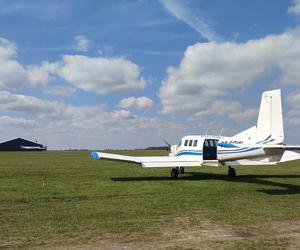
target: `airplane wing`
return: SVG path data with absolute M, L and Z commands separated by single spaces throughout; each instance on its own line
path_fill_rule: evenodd
M 256 144 L 255 147 L 258 147 L 266 149 L 277 149 L 290 150 L 294 151 L 295 150 L 300 150 L 300 145 L 276 145 L 260 144 Z
M 144 168 L 157 167 L 191 167 L 200 166 L 203 164 L 202 157 L 200 156 L 153 156 L 147 157 L 131 156 L 115 154 L 100 152 L 94 152 L 90 155 L 95 159 L 98 160 L 103 158 L 104 159 L 114 160 L 119 161 L 131 162 L 139 164 Z

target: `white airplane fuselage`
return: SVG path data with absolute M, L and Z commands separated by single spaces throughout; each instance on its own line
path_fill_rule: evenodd
M 239 141 L 235 140 L 230 137 L 225 137 L 194 135 L 189 135 L 191 136 L 186 136 L 181 139 L 178 145 L 172 145 L 171 150 L 170 156 L 181 156 L 185 155 L 196 156 L 200 156 L 205 163 L 206 160 L 207 165 L 212 165 L 210 161 L 216 160 L 220 162 L 220 163 L 231 160 L 248 159 L 260 158 L 260 160 L 265 157 L 270 157 L 269 153 L 258 145 L 257 146 L 253 145 L 251 146 L 243 144 L 243 141 Z M 264 143 L 267 145 L 267 139 Z M 283 153 L 285 150 L 279 150 Z

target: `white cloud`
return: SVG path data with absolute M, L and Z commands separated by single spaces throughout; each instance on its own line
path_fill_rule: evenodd
M 18 118 L 6 116 L 0 116 L 0 127 L 10 127 L 27 128 L 34 128 L 38 126 L 38 123 L 34 120 L 30 120 L 23 118 Z
M 299 52 L 297 51 L 296 50 L 294 55 L 290 55 L 286 58 L 282 58 L 282 61 L 277 63 L 283 73 L 280 78 L 280 81 L 286 83 L 290 83 L 299 84 L 300 82 L 300 72 L 299 67 L 300 69 L 300 63 Z
M 184 22 L 201 34 L 203 37 L 210 41 L 212 41 L 221 40 L 218 36 L 206 22 L 201 17 L 200 13 L 196 13 L 195 10 L 190 7 L 186 5 L 185 6 L 183 1 L 173 0 L 161 0 L 162 3 L 165 8 L 174 16 L 178 19 Z
M 255 117 L 257 117 L 257 110 L 256 110 L 252 108 L 243 108 L 241 104 L 235 101 L 216 100 L 211 103 L 211 105 L 207 106 L 203 109 L 200 108 L 200 111 L 196 112 L 193 116 L 192 120 L 200 120 L 207 116 L 222 116 L 227 117 L 232 120 L 236 122 L 253 121 L 254 121 Z
M 27 81 L 28 81 L 27 77 L 26 72 L 21 64 L 14 60 L 1 60 L 0 58 L 0 88 L 13 89 L 20 88 L 26 85 Z
M 288 13 L 299 15 L 300 13 L 300 0 L 293 0 L 294 5 L 288 8 Z
M 144 110 L 148 110 L 152 108 L 153 106 L 153 102 L 150 98 L 146 97 L 140 97 L 136 98 L 134 97 L 131 97 L 123 99 L 119 102 L 118 106 L 123 109 L 133 109 Z
M 289 95 L 288 95 L 286 99 L 287 101 L 288 102 L 293 105 L 298 105 L 296 106 L 300 107 L 300 93 L 295 92 L 297 93 L 293 93 Z
M 295 116 L 299 116 L 300 114 L 300 93 L 296 91 L 287 96 L 286 99 L 287 103 L 291 106 L 291 108 L 287 114 L 287 117 L 294 120 L 295 118 Z
M 145 81 L 143 77 L 140 76 L 140 70 L 138 66 L 129 60 L 122 58 L 91 57 L 75 55 L 73 56 L 67 55 L 63 57 L 64 65 L 59 69 L 58 74 L 63 78 L 78 88 L 102 94 L 135 89 L 143 89 L 145 85 Z
M 35 97 L 22 95 L 14 95 L 7 91 L 0 91 L 0 111 L 4 111 L 5 112 L 9 111 L 13 111 L 31 114 L 40 115 L 48 114 L 52 114 L 57 111 L 57 107 L 60 105 L 56 102 L 50 101 L 46 101 Z
M 118 110 L 113 112 L 113 117 L 117 119 L 122 118 L 126 118 L 124 119 L 131 118 L 133 117 L 130 111 L 126 110 Z
M 76 50 L 82 52 L 86 52 L 88 49 L 90 42 L 86 37 L 82 35 L 79 35 L 74 38 L 76 42 Z
M 262 78 L 267 75 L 274 69 L 278 70 L 280 74 L 280 82 L 287 83 L 300 84 L 299 71 L 300 66 L 299 62 L 300 52 L 300 28 L 298 28 L 279 35 L 271 35 L 261 39 L 251 40 L 245 43 L 224 42 L 222 43 L 211 42 L 207 43 L 199 43 L 188 47 L 178 68 L 169 67 L 167 71 L 168 75 L 167 79 L 163 82 L 159 93 L 162 103 L 163 108 L 162 113 L 170 113 L 180 111 L 189 111 L 193 112 L 206 108 L 207 104 L 229 94 L 232 90 L 249 85 L 255 81 Z
M 50 63 L 46 61 L 43 61 L 41 65 L 42 66 L 33 65 L 29 65 L 27 68 L 27 74 L 29 81 L 32 85 L 42 84 L 43 85 L 47 85 L 51 79 L 51 78 L 55 73 L 58 68 L 58 63 Z
M 69 82 L 74 86 L 78 88 L 103 94 L 136 89 L 143 89 L 146 82 L 140 74 L 140 69 L 138 65 L 125 58 L 90 57 L 77 55 L 65 55 L 62 60 L 54 62 L 43 61 L 40 65 L 32 65 L 24 66 L 15 59 L 17 52 L 17 48 L 15 44 L 10 42 L 6 39 L 0 38 L 0 89 L 20 89 L 27 86 L 48 85 L 51 80 L 58 76 Z M 82 37 L 79 38 L 82 50 L 86 48 Z
M 6 59 L 10 59 L 9 58 L 16 55 L 17 46 L 13 43 L 12 43 L 7 40 L 3 38 L 0 38 L 0 57 L 2 60 L 6 58 Z
M 285 120 L 286 125 L 293 127 L 297 127 L 297 130 L 300 124 L 300 95 L 299 91 L 294 91 L 293 93 L 289 94 L 286 98 L 287 103 L 290 105 L 290 108 L 286 115 Z M 288 129 L 287 131 L 288 133 L 293 131 L 293 129 Z M 294 133 L 293 136 L 295 136 Z
M 215 101 L 210 105 L 204 109 L 200 111 L 196 112 L 194 116 L 198 117 L 214 115 L 226 115 L 226 116 L 232 113 L 236 113 L 237 112 L 241 109 L 241 105 L 237 102 L 230 101 L 226 101 L 218 100 L 220 101 Z
M 256 119 L 258 114 L 258 110 L 251 108 L 246 108 L 248 109 L 238 111 L 233 113 L 229 113 L 229 118 L 230 118 L 235 121 L 238 122 L 251 121 L 256 122 Z
M 5 117 L 0 120 L 0 126 L 6 126 L 6 134 L 18 136 L 22 134 L 23 137 L 32 138 L 36 138 L 44 144 L 47 144 L 51 148 L 67 148 L 71 147 L 94 148 L 114 148 L 143 147 L 151 145 L 161 145 L 160 139 L 176 135 L 183 129 L 179 124 L 172 122 L 167 122 L 154 118 L 144 117 L 133 115 L 129 110 L 120 110 L 109 112 L 100 107 L 94 106 L 74 106 L 59 102 L 40 99 L 32 96 L 16 95 L 6 91 L 0 91 L 0 111 L 17 115 L 28 115 L 34 118 L 27 120 L 23 118 L 9 118 Z M 14 130 L 15 126 L 19 130 Z M 153 131 L 157 132 L 153 136 Z
M 26 83 L 27 77 L 26 72 L 22 65 L 14 59 L 15 54 L 16 56 L 17 50 L 17 46 L 13 43 L 12 43 L 5 39 L 1 38 L 0 39 L 0 89 L 3 88 L 9 88 L 11 89 L 18 88 L 25 85 Z
M 15 59 L 17 52 L 17 47 L 14 43 L 10 42 L 6 39 L 0 38 L 0 89 L 19 89 L 28 86 L 41 84 L 43 85 L 47 85 L 59 64 L 55 63 L 50 63 L 46 61 L 42 62 L 41 66 L 34 65 L 30 65 L 25 67 Z

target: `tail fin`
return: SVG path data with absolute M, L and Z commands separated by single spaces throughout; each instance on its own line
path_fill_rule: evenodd
M 258 118 L 256 129 L 256 135 L 257 143 L 266 143 L 271 142 L 275 144 L 279 144 L 283 143 L 284 139 L 283 122 L 282 114 L 281 97 L 281 92 L 280 88 L 275 90 L 267 91 L 263 92 L 261 102 Z
M 245 144 L 250 143 L 261 143 L 265 144 L 267 143 L 278 144 L 282 144 L 284 140 L 283 123 L 282 115 L 281 96 L 281 89 L 276 89 L 278 90 L 264 91 L 262 95 L 261 103 L 258 118 L 257 125 L 243 131 L 236 135 L 232 137 L 232 139 L 239 140 L 243 141 Z

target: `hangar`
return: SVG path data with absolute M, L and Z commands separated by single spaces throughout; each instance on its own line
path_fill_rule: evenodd
M 0 151 L 42 151 L 47 150 L 47 146 L 44 146 L 44 145 L 21 138 L 17 138 L 12 140 L 11 140 L 1 143 L 0 144 Z

